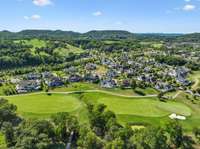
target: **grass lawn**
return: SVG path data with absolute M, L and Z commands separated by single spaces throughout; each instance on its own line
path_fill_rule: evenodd
M 6 145 L 4 137 L 4 136 L 0 131 L 0 149 L 6 149 Z
M 90 102 L 92 101 L 94 103 L 102 103 L 108 106 L 108 110 L 109 109 L 119 115 L 123 114 L 128 115 L 133 115 L 151 117 L 158 117 L 167 116 L 171 114 L 172 113 L 176 113 L 181 115 L 190 116 L 191 112 L 190 108 L 181 103 L 171 101 L 165 102 L 160 102 L 157 98 L 153 97 L 149 98 L 143 97 L 145 98 L 130 98 L 114 96 L 101 93 L 92 93 L 94 94 L 89 93 L 85 93 L 86 98 L 85 99 Z
M 81 102 L 75 97 L 77 96 L 70 95 L 56 94 L 48 95 L 44 94 L 28 95 L 29 94 L 21 96 L 7 97 L 7 98 L 11 103 L 15 104 L 18 108 L 18 113 L 23 116 L 28 117 L 40 117 L 45 118 L 51 115 L 52 114 L 59 112 L 71 112 L 75 111 L 79 108 L 81 107 Z

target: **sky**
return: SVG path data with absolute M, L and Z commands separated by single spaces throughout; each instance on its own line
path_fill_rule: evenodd
M 18 31 L 26 29 L 41 29 L 62 30 L 69 31 L 86 32 L 92 30 L 126 30 L 135 33 L 185 33 L 200 32 L 200 0 L 0 0 L 0 30 Z

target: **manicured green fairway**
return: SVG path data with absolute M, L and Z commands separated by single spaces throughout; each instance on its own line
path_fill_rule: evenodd
M 103 93 L 84 93 L 84 100 L 89 102 L 102 103 L 107 105 L 108 109 L 114 112 L 118 115 L 130 115 L 148 117 L 161 117 L 171 115 L 169 114 L 174 113 L 186 116 L 190 116 L 191 112 L 190 108 L 183 104 L 182 103 L 170 101 L 166 102 L 161 102 L 154 97 L 131 98 L 121 97 L 110 95 Z M 79 110 L 83 108 L 83 104 L 81 100 L 79 100 L 77 96 L 72 94 L 57 94 L 47 95 L 43 93 L 43 94 L 24 95 L 9 97 L 6 98 L 12 103 L 18 106 L 18 113 L 26 116 L 27 115 L 33 116 L 36 115 L 48 115 L 59 112 L 73 112 Z
M 193 127 L 198 126 L 200 117 L 196 115 L 192 108 L 186 104 L 179 102 L 172 101 L 164 102 L 159 101 L 156 97 L 133 97 L 135 98 L 115 96 L 106 93 L 94 92 L 91 93 L 82 93 L 81 95 L 77 94 L 66 94 L 60 93 L 49 95 L 44 94 L 46 93 L 36 94 L 31 94 L 8 97 L 6 98 L 13 104 L 17 105 L 19 114 L 27 118 L 48 118 L 52 114 L 59 112 L 68 112 L 74 115 L 76 115 L 81 123 L 88 123 L 88 113 L 85 102 L 90 102 L 94 104 L 102 103 L 106 105 L 108 109 L 116 113 L 118 119 L 120 123 L 124 125 L 127 123 L 132 123 L 133 125 L 142 124 L 148 124 L 157 126 L 161 126 L 169 121 L 170 121 L 169 115 L 173 113 L 182 115 L 187 116 L 187 120 L 181 122 L 187 131 L 191 131 Z
M 48 95 L 44 94 L 38 94 L 36 95 L 26 95 L 22 96 L 8 97 L 9 101 L 14 104 L 18 107 L 18 113 L 25 116 L 47 116 L 54 113 L 61 112 L 72 112 L 80 108 L 81 104 L 78 99 L 74 96 L 71 95 L 57 94 Z
M 155 99 L 156 98 L 140 99 L 130 99 L 124 98 L 124 99 L 116 97 L 114 98 L 109 98 L 103 97 L 105 98 L 101 98 L 97 101 L 100 103 L 103 103 L 108 106 L 109 109 L 117 114 L 125 114 L 142 116 L 155 117 L 159 117 L 168 115 L 172 113 L 175 113 L 183 115 L 188 116 L 191 114 L 190 109 L 186 106 L 180 103 L 174 102 L 161 102 Z
M 136 97 L 132 98 L 122 97 L 104 94 L 105 93 L 92 93 L 94 94 L 89 93 L 85 93 L 84 99 L 88 102 L 98 103 L 102 103 L 108 106 L 108 110 L 109 109 L 119 115 L 123 114 L 126 115 L 133 115 L 149 117 L 158 117 L 167 116 L 173 113 L 174 113 L 186 116 L 190 116 L 191 112 L 190 108 L 183 104 L 178 102 L 169 101 L 167 102 L 163 102 L 159 101 L 156 97 Z

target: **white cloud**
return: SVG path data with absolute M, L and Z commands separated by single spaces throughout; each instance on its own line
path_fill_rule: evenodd
M 38 6 L 42 6 L 51 5 L 52 4 L 51 0 L 33 0 L 33 4 L 37 5 Z
M 39 15 L 35 14 L 31 16 L 24 16 L 24 19 L 27 20 L 38 20 L 42 17 Z
M 32 15 L 31 18 L 33 20 L 37 20 L 41 18 L 41 16 L 36 14 L 34 15 Z
M 119 21 L 118 22 L 117 20 L 116 25 L 123 25 L 123 22 Z
M 29 20 L 29 17 L 28 16 L 24 16 L 25 21 L 26 20 Z
M 184 6 L 183 9 L 185 11 L 192 11 L 196 9 L 196 6 L 194 5 L 188 4 Z
M 100 11 L 96 11 L 98 12 L 94 12 L 93 15 L 94 16 L 100 16 L 104 14 Z

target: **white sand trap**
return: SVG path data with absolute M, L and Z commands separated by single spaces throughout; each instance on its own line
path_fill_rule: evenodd
M 174 119 L 182 120 L 186 120 L 186 117 L 184 116 L 178 115 L 174 113 L 170 115 L 169 118 Z

